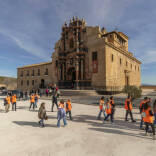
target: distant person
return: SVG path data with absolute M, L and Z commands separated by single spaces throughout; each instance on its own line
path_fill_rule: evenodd
M 154 122 L 153 119 L 153 113 L 150 106 L 150 102 L 146 102 L 143 107 L 142 116 L 143 116 L 143 120 L 146 126 L 145 131 L 146 131 L 145 135 L 147 136 L 149 128 L 149 125 L 152 129 L 153 137 L 153 140 L 156 140 L 155 134 L 155 130 L 153 122 Z
M 66 118 L 66 114 L 64 108 L 64 102 L 65 101 L 61 100 L 58 107 L 58 114 L 57 119 L 58 119 L 57 123 L 57 127 L 60 127 L 60 121 L 63 119 L 64 126 L 68 125 L 67 124 Z
M 154 124 L 156 127 L 156 99 L 153 104 L 153 108 L 154 116 Z
M 17 100 L 16 95 L 15 93 L 14 96 L 13 94 L 11 98 L 12 104 L 12 111 L 16 111 L 16 104 Z
M 39 120 L 40 118 L 39 124 L 41 127 L 45 127 L 44 123 L 45 122 L 43 121 L 48 119 L 47 113 L 46 115 L 45 103 L 41 103 L 41 105 L 39 109 L 38 114 Z
M 35 107 L 35 97 L 33 93 L 30 97 L 30 105 L 29 110 L 30 110 L 32 106 L 34 111 Z
M 109 102 L 111 106 L 112 119 L 114 121 L 115 108 L 115 106 L 114 97 L 112 95 L 109 100 Z
M 58 96 L 57 92 L 58 94 L 58 88 L 57 90 L 56 84 L 55 84 L 52 90 L 52 104 L 51 111 L 53 112 L 54 105 L 56 105 L 57 109 L 58 107 L 58 100 L 57 102 L 58 98 L 57 100 Z
M 6 113 L 9 112 L 10 105 L 11 101 L 11 99 L 8 93 L 7 96 L 5 99 L 5 111 Z
M 148 101 L 148 97 L 145 97 L 144 100 L 141 101 L 140 106 L 139 107 L 140 113 L 141 115 L 143 110 L 144 104 Z M 141 116 L 140 129 L 143 129 L 143 117 Z
M 133 119 L 132 108 L 133 110 L 132 101 L 131 95 L 130 97 L 129 95 L 125 101 L 125 108 L 126 110 L 125 121 L 128 121 L 127 117 L 128 119 L 128 114 L 130 114 L 131 120 L 133 122 L 137 122 Z
M 110 103 L 109 99 L 107 99 L 106 104 L 106 110 L 105 108 L 107 116 L 104 118 L 104 122 L 105 121 L 110 117 L 111 121 L 112 124 L 114 122 L 113 118 L 112 105 Z
M 69 98 L 66 104 L 66 116 L 69 112 L 69 117 L 71 121 L 72 119 L 72 115 L 71 111 L 72 109 L 71 100 Z
M 49 93 L 49 89 L 47 87 L 46 91 L 46 95 L 48 98 Z
M 105 118 L 106 116 L 105 111 L 105 107 L 104 96 L 102 96 L 99 102 L 99 113 L 97 119 L 100 120 L 101 120 L 101 114 L 102 112 Z
M 39 97 L 37 93 L 35 93 L 34 97 L 35 95 L 35 106 L 37 109 L 37 105 L 39 98 Z

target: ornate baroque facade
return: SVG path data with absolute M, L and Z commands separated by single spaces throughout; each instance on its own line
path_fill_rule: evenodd
M 81 20 L 73 17 L 73 19 L 71 19 L 69 24 L 65 23 L 62 28 L 61 38 L 55 45 L 55 50 L 52 55 L 52 59 L 51 70 L 48 72 L 51 73 L 51 83 L 57 83 L 60 88 L 69 88 L 73 87 L 77 89 L 94 88 L 98 88 L 109 92 L 112 91 L 121 91 L 125 85 L 133 85 L 140 86 L 141 82 L 141 62 L 134 57 L 132 53 L 128 51 L 128 37 L 124 33 L 115 31 L 107 32 L 105 28 L 100 29 L 100 26 L 87 26 L 84 19 Z M 20 81 L 19 83 L 19 89 L 20 87 Z

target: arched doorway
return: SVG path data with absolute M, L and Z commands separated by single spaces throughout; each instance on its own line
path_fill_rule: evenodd
M 71 81 L 72 88 L 74 88 L 75 84 L 76 76 L 76 71 L 74 67 L 72 67 L 68 69 L 68 74 L 67 72 L 68 76 L 68 80 Z
M 45 81 L 46 80 L 42 79 L 41 80 L 40 88 L 45 88 Z

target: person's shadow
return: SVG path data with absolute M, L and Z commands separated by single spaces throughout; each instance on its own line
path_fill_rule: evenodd
M 29 126 L 36 127 L 40 127 L 39 123 L 37 122 L 23 121 L 13 121 L 13 123 L 18 125 L 21 126 Z M 57 127 L 57 125 L 46 124 L 45 122 L 45 127 Z

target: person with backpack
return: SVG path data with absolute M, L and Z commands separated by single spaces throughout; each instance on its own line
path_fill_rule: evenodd
M 144 104 L 142 114 L 143 120 L 146 126 L 145 131 L 145 135 L 147 136 L 148 135 L 149 125 L 151 127 L 153 135 L 153 140 L 156 140 L 155 133 L 154 122 L 153 117 L 153 113 L 151 109 L 150 102 L 149 101 Z
M 110 117 L 111 121 L 112 124 L 114 122 L 113 119 L 112 104 L 111 106 L 109 99 L 107 99 L 106 106 L 106 108 L 105 108 L 107 116 L 104 118 L 104 122 L 105 121 Z
M 63 119 L 64 126 L 68 125 L 67 124 L 66 118 L 66 114 L 64 108 L 64 100 L 61 100 L 58 106 L 58 114 L 57 119 L 58 119 L 57 123 L 57 127 L 60 128 L 60 121 Z
M 71 111 L 72 109 L 71 100 L 69 98 L 66 104 L 66 116 L 69 112 L 69 117 L 71 121 L 72 119 Z
M 38 113 L 39 120 L 40 118 L 39 124 L 41 127 L 45 127 L 44 122 L 44 120 L 48 120 L 48 116 L 47 116 L 45 107 L 45 103 L 41 103 Z
M 104 115 L 105 118 L 106 116 L 105 111 L 105 107 L 104 96 L 102 96 L 99 102 L 99 109 L 100 109 L 97 119 L 100 120 L 101 120 L 101 113 L 105 114 Z

